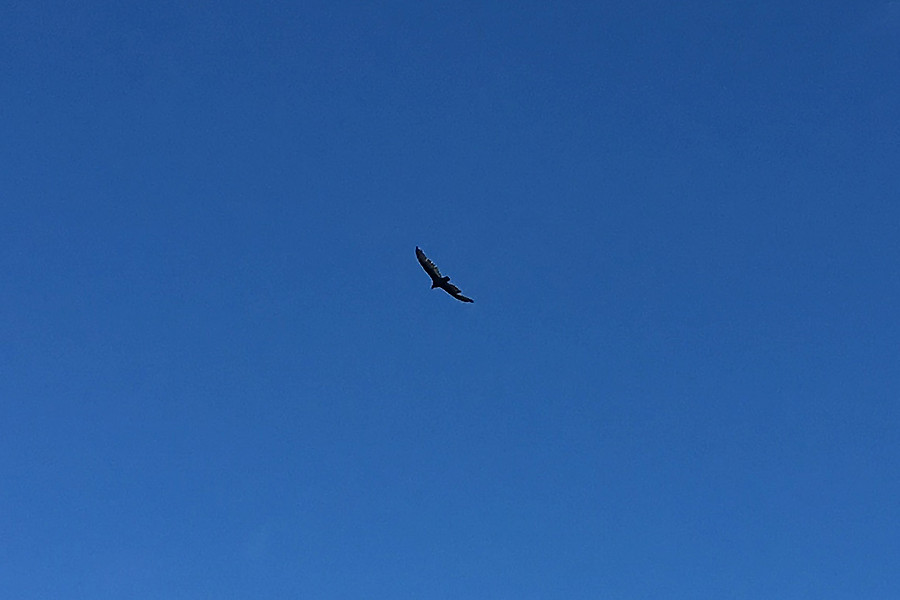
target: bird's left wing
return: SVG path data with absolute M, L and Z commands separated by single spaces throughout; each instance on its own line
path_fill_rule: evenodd
M 423 268 L 432 279 L 440 279 L 442 276 L 438 268 L 424 253 L 419 247 L 416 247 L 416 255 L 418 260 Z

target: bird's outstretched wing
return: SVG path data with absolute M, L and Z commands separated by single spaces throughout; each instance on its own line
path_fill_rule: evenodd
M 448 282 L 446 282 L 440 286 L 452 296 L 457 299 L 464 302 L 474 302 L 474 300 L 463 295 L 458 287 Z
M 417 245 L 416 250 L 416 255 L 419 262 L 428 275 L 434 280 L 436 281 L 441 280 L 442 276 L 436 265 L 429 259 L 427 257 L 421 249 Z

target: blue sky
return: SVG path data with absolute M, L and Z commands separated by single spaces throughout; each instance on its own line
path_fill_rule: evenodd
M 900 597 L 900 329 L 896 304 L 900 295 L 900 3 L 890 2 L 489 3 L 36 2 L 7 3 L 0 8 L 0 274 L 0 596 L 11 598 L 461 598 L 892 599 Z M 417 244 L 476 302 L 468 306 L 434 290 L 414 257 Z

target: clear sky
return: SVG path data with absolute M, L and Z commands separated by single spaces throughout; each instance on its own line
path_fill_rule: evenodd
M 308 598 L 313 599 L 900 599 L 900 4 L 896 1 L 630 2 L 34 2 L 0 6 L 0 596 L 5 598 L 174 599 Z M 418 244 L 476 303 L 462 304 L 431 285 L 414 256 Z

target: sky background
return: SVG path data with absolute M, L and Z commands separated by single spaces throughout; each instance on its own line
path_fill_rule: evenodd
M 22 599 L 459 598 L 897 599 L 900 595 L 900 7 L 898 1 L 628 2 L 37 2 L 0 3 L 0 597 Z M 463 305 L 431 285 L 414 256 L 418 244 L 476 303 Z

